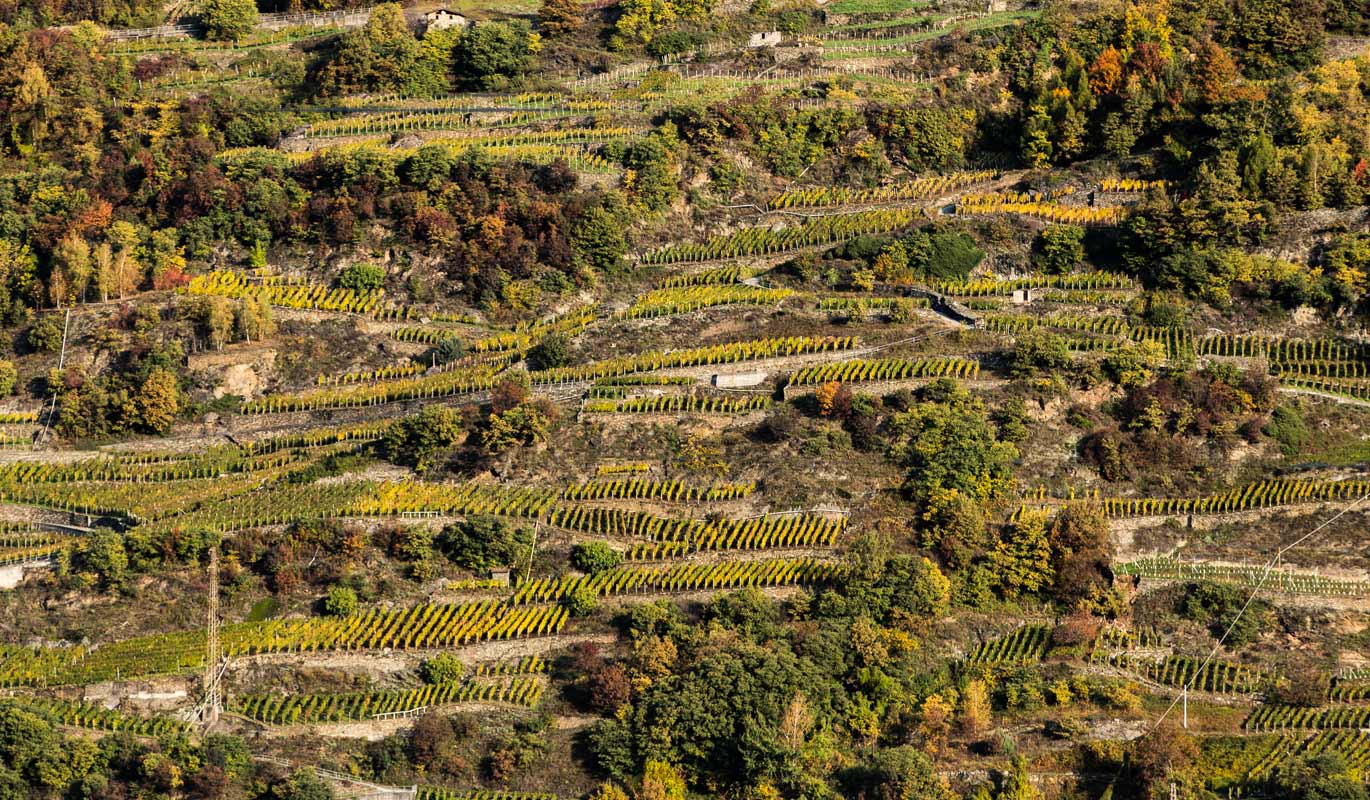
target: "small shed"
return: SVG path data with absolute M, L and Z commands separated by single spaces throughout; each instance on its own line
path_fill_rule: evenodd
M 471 22 L 464 16 L 444 8 L 441 8 L 425 13 L 423 18 L 425 30 L 433 30 L 437 31 L 458 28 L 467 28 Z
M 771 31 L 767 32 L 757 32 L 750 35 L 748 43 L 748 48 L 772 48 L 777 47 L 782 43 L 783 37 L 781 31 Z
M 490 577 L 491 581 L 500 586 L 507 586 L 510 584 L 511 570 L 508 568 L 497 568 L 491 570 Z
M 1034 289 L 1030 288 L 1015 289 L 1012 293 L 1012 303 L 1015 305 L 1024 305 L 1032 303 L 1035 298 Z

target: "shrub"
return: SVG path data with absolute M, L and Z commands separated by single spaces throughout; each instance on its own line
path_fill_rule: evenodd
M 426 683 L 440 685 L 456 683 L 463 677 L 465 666 L 453 653 L 440 653 L 422 661 L 420 668 L 420 675 Z
M 258 20 L 257 6 L 254 0 L 206 0 L 201 12 L 207 39 L 221 41 L 235 41 L 242 38 L 252 31 Z
M 385 273 L 383 269 L 375 265 L 358 263 L 349 266 L 338 276 L 337 283 L 340 288 L 346 289 L 356 292 L 364 292 L 371 291 L 381 288 L 385 279 Z
M 569 614 L 575 617 L 584 617 L 593 613 L 598 605 L 597 596 L 593 590 L 585 586 L 579 586 L 563 598 L 562 602 Z
M 564 334 L 554 333 L 549 335 L 528 351 L 528 360 L 534 364 L 536 369 L 550 369 L 567 366 L 571 363 L 570 341 Z
M 1301 450 L 1308 438 L 1309 432 L 1302 415 L 1297 408 L 1282 405 L 1273 410 L 1269 423 L 1264 427 L 1262 432 L 1278 442 L 1282 453 L 1286 456 L 1294 456 Z
M 57 352 L 61 349 L 64 337 L 63 327 L 54 316 L 42 316 L 32 325 L 26 335 L 27 344 L 35 350 L 43 352 Z
M 1070 271 L 1080 264 L 1084 256 L 1083 240 L 1085 232 L 1082 227 L 1071 225 L 1049 225 L 1036 236 L 1033 245 L 1033 264 L 1040 270 L 1048 274 L 1062 274 Z
M 446 527 L 436 536 L 437 549 L 455 563 L 467 569 L 478 571 L 511 565 L 533 543 L 530 530 L 513 527 L 501 519 L 491 516 L 478 515 Z
M 18 379 L 17 371 L 12 361 L 8 360 L 0 360 L 0 396 L 7 396 L 14 393 L 17 385 Z
M 573 565 L 585 573 L 594 574 L 616 567 L 622 562 L 622 555 L 604 542 L 599 541 L 584 543 L 579 543 L 573 547 L 570 558 Z
M 342 586 L 334 586 L 329 589 L 323 605 L 325 614 L 329 616 L 340 617 L 350 616 L 357 613 L 359 605 L 356 593 L 353 589 Z

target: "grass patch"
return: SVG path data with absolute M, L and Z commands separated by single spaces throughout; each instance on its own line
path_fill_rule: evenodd
M 863 14 L 898 13 L 931 6 L 932 3 L 915 0 L 840 0 L 828 7 L 829 13 L 838 14 Z
M 246 618 L 246 622 L 261 622 L 273 617 L 280 611 L 280 603 L 275 597 L 267 597 L 255 603 L 250 610 Z

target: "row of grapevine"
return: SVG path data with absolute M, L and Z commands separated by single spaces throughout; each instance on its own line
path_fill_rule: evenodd
M 1324 708 L 1312 708 L 1277 705 L 1261 705 L 1247 718 L 1243 725 L 1244 729 L 1251 731 L 1268 731 L 1292 729 L 1311 729 L 1322 730 L 1342 728 L 1370 729 L 1370 706 L 1335 706 Z
M 1037 662 L 1045 655 L 1049 643 L 1051 630 L 1049 626 L 1029 624 L 1023 626 L 1004 636 L 981 643 L 966 656 L 966 663 L 970 665 L 1025 664 Z
M 416 800 L 559 800 L 555 793 L 521 792 L 499 790 L 477 789 L 451 789 L 440 787 L 420 785 L 417 791 Z
M 819 311 L 840 312 L 855 315 L 864 315 L 874 313 L 890 313 L 898 311 L 909 314 L 913 309 L 929 307 L 930 303 L 925 297 L 871 297 L 867 296 L 853 297 L 821 297 L 817 306 Z
M 242 404 L 241 411 L 245 415 L 295 412 L 328 409 L 364 407 L 399 401 L 450 397 L 490 390 L 500 381 L 491 368 L 473 367 L 373 383 L 284 394 L 270 395 Z
M 1015 314 L 997 314 L 984 317 L 980 322 L 987 330 L 1012 334 L 1016 334 L 1039 327 L 1046 327 L 1111 335 L 1130 336 L 1131 328 L 1123 318 L 1112 316 L 1073 314 L 1059 314 L 1038 316 Z
M 1110 662 L 1120 668 L 1138 673 L 1157 683 L 1178 688 L 1188 687 L 1196 691 L 1227 694 L 1237 693 L 1246 694 L 1260 691 L 1266 683 L 1266 677 L 1258 670 L 1229 662 L 1214 660 L 1204 664 L 1202 659 L 1172 654 L 1161 660 L 1136 657 L 1125 653 L 1112 655 Z
M 184 289 L 187 294 L 217 296 L 232 298 L 258 298 L 272 305 L 297 309 L 332 311 L 379 317 L 408 316 L 413 312 L 410 308 L 398 309 L 383 304 L 383 292 L 379 290 L 360 292 L 343 288 L 331 289 L 325 286 L 312 284 L 291 284 L 281 285 L 250 281 L 244 273 L 234 270 L 217 270 L 193 277 Z
M 1225 513 L 1303 503 L 1351 499 L 1370 493 L 1370 481 L 1353 479 L 1335 481 L 1312 479 L 1272 479 L 1250 484 L 1224 493 L 1192 498 L 1104 498 L 1099 500 L 1106 515 L 1110 518 L 1183 514 Z
M 364 383 L 412 376 L 424 372 L 424 367 L 416 362 L 409 361 L 368 370 L 352 371 L 339 374 L 327 375 L 321 374 L 316 377 L 316 385 L 322 386 Z
M 1342 379 L 1348 383 L 1370 379 L 1370 365 L 1363 361 L 1329 360 L 1308 361 L 1272 362 L 1270 366 L 1271 373 L 1282 380 L 1291 379 Z
M 1017 202 L 986 198 L 973 198 L 968 196 L 959 200 L 953 212 L 959 216 L 1011 214 L 1030 217 L 1052 223 L 1088 226 L 1105 226 L 1118 225 L 1125 213 L 1125 208 L 1118 206 L 1069 206 L 1037 201 Z
M 51 541 L 28 544 L 0 544 L 0 566 L 41 560 L 49 558 L 71 545 L 74 540 L 70 537 L 62 537 Z
M 274 148 L 259 147 L 228 148 L 215 154 L 215 160 L 222 164 L 231 165 L 269 154 L 273 158 L 283 158 L 292 165 L 352 156 L 364 152 L 392 163 L 397 163 L 416 154 L 422 147 L 439 146 L 456 155 L 477 147 L 492 158 L 537 164 L 561 161 L 577 171 L 609 173 L 615 171 L 615 164 L 602 156 L 586 150 L 582 144 L 569 143 L 551 144 L 520 143 L 494 146 L 475 139 L 429 139 L 420 147 L 391 147 L 375 141 L 361 141 L 330 145 L 322 149 L 282 152 Z
M 1054 290 L 1050 290 L 1044 293 L 1041 298 L 1044 302 L 1071 305 L 1118 306 L 1127 304 L 1135 297 L 1134 293 L 1126 291 L 1055 290 Z
M 1116 273 L 1100 272 L 1074 273 L 1059 275 L 1041 275 L 1012 279 L 987 278 L 989 279 L 937 281 L 934 285 L 938 292 L 958 297 L 977 297 L 1006 296 L 1023 289 L 1046 289 L 1091 291 L 1108 290 L 1134 290 L 1139 288 L 1135 280 L 1128 276 Z
M 1370 683 L 1359 683 L 1337 680 L 1330 688 L 1329 698 L 1332 703 L 1348 703 L 1366 701 L 1370 701 Z
M 775 305 L 795 294 L 793 290 L 780 288 L 770 289 L 743 284 L 704 285 L 652 290 L 636 298 L 631 306 L 615 315 L 622 319 L 651 318 L 681 314 L 705 308 L 732 305 L 745 305 L 768 306 Z
M 1354 731 L 1344 730 L 1318 732 L 1308 740 L 1298 754 L 1301 758 L 1312 759 L 1325 753 L 1337 753 L 1350 771 L 1363 775 L 1370 774 L 1370 733 L 1365 730 Z
M 472 643 L 557 634 L 569 618 L 564 608 L 542 605 L 511 606 L 503 601 L 488 600 L 469 603 L 426 604 L 397 610 L 371 610 L 354 616 L 272 620 L 225 625 L 221 631 L 222 651 L 228 657 L 253 654 L 347 650 L 448 648 Z M 78 646 L 0 649 L 0 687 L 83 684 L 141 676 L 178 673 L 202 667 L 205 641 L 203 629 L 125 639 L 93 647 Z
M 681 288 L 695 286 L 723 285 L 737 283 L 747 278 L 753 277 L 757 271 L 735 264 L 722 267 L 691 273 L 676 274 L 665 278 L 658 283 L 656 288 L 661 289 Z
M 1317 377 L 1300 377 L 1283 375 L 1279 378 L 1281 384 L 1288 387 L 1327 394 L 1337 395 L 1359 400 L 1370 400 L 1370 385 L 1351 381 Z
M 456 483 L 436 483 L 409 481 L 386 481 L 367 485 L 366 491 L 358 495 L 355 501 L 338 512 L 362 516 L 391 516 L 406 512 L 435 511 L 450 515 L 491 515 L 530 518 L 538 517 L 549 512 L 557 500 L 557 491 L 530 487 L 508 488 L 474 482 Z
M 803 224 L 777 230 L 764 226 L 744 228 L 727 234 L 717 235 L 702 243 L 675 243 L 642 255 L 642 262 L 649 264 L 671 264 L 777 253 L 809 246 L 833 244 L 858 236 L 891 233 L 908 227 L 926 217 L 920 210 L 907 208 L 895 208 L 807 218 Z
M 657 516 L 646 512 L 593 506 L 568 506 L 554 511 L 545 518 L 547 524 L 570 531 L 622 538 L 642 538 L 660 542 L 684 542 L 699 550 L 738 549 L 762 549 L 772 547 L 830 546 L 845 529 L 845 517 L 834 519 L 804 514 L 763 516 L 749 519 L 704 521 Z
M 1111 654 L 1118 651 L 1142 648 L 1156 648 L 1163 644 L 1163 638 L 1155 628 L 1149 626 L 1140 629 L 1126 628 L 1110 625 L 1102 628 L 1094 641 L 1089 659 L 1091 663 L 1106 663 Z
M 480 663 L 473 666 L 468 674 L 472 678 L 520 675 L 531 675 L 542 674 L 550 671 L 551 664 L 536 654 L 512 659 Z
M 816 385 L 835 381 L 846 383 L 869 381 L 887 381 L 934 377 L 951 377 L 972 380 L 978 376 L 980 366 L 978 361 L 953 357 L 942 358 L 855 360 L 840 361 L 800 369 L 791 376 L 788 383 L 797 386 Z
M 1274 337 L 1252 334 L 1210 334 L 1197 341 L 1195 349 L 1198 355 L 1230 356 L 1260 358 L 1279 363 L 1334 361 L 1361 361 L 1368 355 L 1365 345 L 1328 339 L 1307 340 L 1303 339 Z
M 0 424 L 26 424 L 35 423 L 39 420 L 40 411 L 0 411 Z
M 629 375 L 613 376 L 598 379 L 594 383 L 599 386 L 684 386 L 696 383 L 696 379 L 689 376 L 667 376 L 659 375 L 627 374 Z
M 473 110 L 444 112 L 432 111 L 391 111 L 360 114 L 314 122 L 307 128 L 305 135 L 310 138 L 320 138 L 422 130 L 442 130 L 476 128 L 486 129 L 524 125 L 540 121 L 563 119 L 574 116 L 575 112 L 564 109 L 553 109 L 504 112 L 497 121 L 489 119 L 491 112 Z
M 1156 180 L 1105 178 L 1100 181 L 1100 190 L 1104 192 L 1127 193 L 1145 192 L 1154 189 L 1164 190 L 1166 186 L 1165 180 Z
M 228 474 L 266 471 L 301 461 L 301 454 L 289 451 L 252 453 L 236 448 L 223 448 L 196 455 L 186 459 L 147 463 L 130 462 L 118 456 L 104 456 L 78 461 L 62 463 L 23 460 L 0 465 L 0 485 L 51 483 L 68 483 L 84 481 L 118 481 L 152 483 L 176 480 L 218 477 Z
M 837 562 L 806 558 L 777 558 L 711 564 L 703 563 L 684 563 L 657 567 L 632 564 L 624 565 L 592 575 L 535 580 L 520 585 L 513 597 L 513 603 L 535 603 L 555 601 L 579 592 L 588 591 L 599 597 L 628 593 L 672 592 L 824 583 L 837 578 L 840 568 Z
M 720 483 L 707 486 L 691 486 L 677 479 L 667 480 L 654 480 L 632 479 L 622 480 L 585 482 L 567 487 L 563 495 L 566 500 L 631 499 L 646 499 L 670 502 L 698 502 L 734 500 L 750 496 L 756 490 L 756 483 Z
M 384 714 L 403 713 L 440 705 L 470 702 L 501 703 L 532 707 L 539 701 L 544 688 L 543 681 L 530 677 L 519 677 L 508 681 L 498 682 L 466 682 L 428 685 L 412 689 L 379 690 L 333 694 L 281 695 L 270 694 L 246 695 L 235 698 L 229 703 L 229 709 L 243 716 L 273 725 L 313 724 L 365 720 Z
M 902 183 L 859 189 L 825 186 L 789 189 L 768 201 L 768 208 L 774 210 L 841 205 L 870 204 L 941 197 L 953 191 L 969 185 L 994 179 L 996 172 L 989 170 L 925 177 Z
M 861 343 L 857 337 L 819 337 L 798 336 L 790 337 L 742 341 L 682 350 L 650 352 L 580 365 L 530 372 L 530 378 L 534 384 L 546 384 L 587 381 L 597 381 L 603 378 L 664 369 L 715 365 L 853 349 Z
M 1183 562 L 1168 557 L 1158 556 L 1114 565 L 1115 574 L 1132 575 L 1155 580 L 1203 580 L 1233 583 L 1253 587 L 1261 583 L 1269 590 L 1290 594 L 1306 594 L 1334 597 L 1370 597 L 1370 581 L 1338 580 L 1312 574 L 1279 569 L 1266 572 L 1263 567 Z
M 653 414 L 673 413 L 702 414 L 736 414 L 747 413 L 768 408 L 772 399 L 765 395 L 753 395 L 742 397 L 724 397 L 693 394 L 668 394 L 617 400 L 592 400 L 585 403 L 582 410 L 587 413 L 630 413 Z
M 457 337 L 456 332 L 449 328 L 432 326 L 406 326 L 393 329 L 390 333 L 391 337 L 401 342 L 433 345 L 438 344 L 447 339 Z
M 57 724 L 73 727 L 114 732 L 126 732 L 141 736 L 156 737 L 185 734 L 189 732 L 188 726 L 180 720 L 161 716 L 151 717 L 127 714 L 100 706 L 86 703 L 49 698 L 12 696 L 0 698 L 0 708 L 10 707 L 36 715 Z
M 646 472 L 651 469 L 650 463 L 642 462 L 630 462 L 632 463 L 612 464 L 607 464 L 599 465 L 596 470 L 596 475 L 601 477 L 613 475 Z

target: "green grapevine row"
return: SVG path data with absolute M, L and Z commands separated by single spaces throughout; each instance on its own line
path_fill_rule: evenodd
M 800 369 L 791 376 L 788 384 L 798 386 L 815 385 L 836 381 L 841 382 L 888 381 L 930 377 L 951 377 L 972 380 L 978 376 L 980 366 L 978 361 L 953 357 L 944 358 L 908 359 L 893 358 L 874 360 L 852 360 L 835 362 Z
M 793 295 L 795 291 L 788 289 L 768 289 L 742 284 L 704 285 L 653 290 L 637 298 L 630 307 L 621 312 L 616 316 L 626 319 L 651 318 L 681 314 L 705 308 L 730 305 L 746 305 L 769 306 L 774 305 Z
M 1139 287 L 1135 280 L 1125 275 L 1107 272 L 1091 272 L 1060 275 L 1044 275 L 1014 279 L 980 279 L 969 281 L 940 281 L 935 284 L 936 289 L 942 293 L 959 297 L 975 297 L 1006 296 L 1022 289 L 1049 289 L 1074 291 L 1123 290 L 1134 290 Z
M 633 463 L 599 465 L 596 470 L 597 476 L 605 476 L 629 473 L 633 473 L 646 472 L 650 470 L 650 464 L 643 462 L 631 462 Z
M 1267 575 L 1263 567 L 1192 563 L 1161 556 L 1114 565 L 1115 573 L 1159 580 L 1206 580 L 1240 584 L 1253 587 L 1264 581 L 1264 585 L 1271 590 L 1291 594 L 1309 594 L 1323 596 L 1354 597 L 1370 597 L 1370 581 L 1335 580 L 1317 575 L 1272 569 Z
M 692 286 L 721 285 L 737 283 L 746 278 L 753 277 L 757 271 L 735 264 L 727 266 L 691 273 L 678 274 L 667 277 L 657 284 L 657 288 L 661 289 L 680 288 Z
M 288 652 L 455 647 L 469 643 L 555 634 L 566 624 L 567 611 L 555 606 L 526 605 L 515 607 L 501 601 L 490 600 L 470 603 L 426 604 L 398 610 L 372 610 L 353 616 L 334 618 L 285 619 L 225 625 L 220 632 L 224 656 Z M 205 632 L 196 630 L 126 639 L 94 647 L 74 646 L 55 648 L 6 648 L 0 651 L 0 686 L 35 686 L 90 683 L 147 675 L 177 673 L 202 666 Z
M 1050 627 L 1043 625 L 1030 625 L 1023 626 L 1004 636 L 981 643 L 967 655 L 966 662 L 971 665 L 1020 664 L 1033 663 L 1040 660 L 1046 653 L 1050 638 Z
M 492 702 L 534 707 L 543 693 L 543 682 L 535 678 L 520 677 L 506 682 L 480 683 L 472 681 L 424 686 L 412 689 L 381 690 L 335 694 L 279 695 L 247 695 L 234 699 L 229 706 L 230 710 L 249 718 L 273 725 L 312 724 L 364 720 L 383 714 L 408 712 L 439 705 L 469 702 Z
M 792 188 L 772 198 L 767 207 L 772 210 L 840 205 L 870 204 L 941 197 L 953 191 L 969 185 L 993 179 L 997 174 L 991 170 L 925 177 L 902 183 L 863 189 L 854 189 L 843 187 L 824 187 Z
M 593 381 L 605 378 L 664 369 L 714 365 L 852 349 L 861 344 L 856 337 L 815 337 L 799 336 L 734 342 L 683 350 L 652 352 L 580 365 L 531 372 L 530 377 L 535 384 Z
M 558 800 L 558 796 L 553 793 L 521 792 L 498 790 L 476 789 L 458 790 L 432 786 L 420 785 L 417 792 L 416 800 Z
M 586 482 L 568 487 L 563 495 L 566 500 L 631 499 L 647 499 L 671 502 L 693 502 L 734 500 L 750 496 L 756 490 L 756 483 L 721 483 L 708 486 L 690 486 L 677 479 L 671 480 L 652 480 L 632 479 L 625 480 Z
M 768 408 L 771 403 L 770 397 L 763 395 L 752 395 L 744 397 L 722 397 L 693 394 L 671 394 L 626 399 L 614 401 L 587 401 L 582 408 L 585 413 L 636 413 L 651 414 L 674 413 L 724 414 L 747 413 Z
M 909 227 L 925 216 L 920 210 L 907 208 L 875 210 L 808 218 L 803 224 L 778 230 L 767 227 L 751 227 L 716 236 L 702 243 L 675 243 L 642 255 L 643 262 L 649 264 L 670 264 L 778 253 L 808 246 L 834 244 L 857 236 L 889 233 Z
M 840 312 L 863 315 L 878 312 L 889 313 L 899 310 L 910 312 L 914 309 L 928 307 L 931 303 L 924 297 L 876 297 L 862 296 L 856 297 L 844 296 L 842 297 L 829 297 L 820 299 L 817 306 L 819 311 Z
M 1321 709 L 1276 705 L 1262 705 L 1255 710 L 1243 724 L 1244 729 L 1252 731 L 1269 731 L 1289 729 L 1311 729 L 1322 730 L 1342 728 L 1370 728 L 1370 706 L 1335 706 Z
M 1181 514 L 1225 513 L 1309 502 L 1342 500 L 1359 497 L 1370 492 L 1370 480 L 1346 480 L 1336 481 L 1301 479 L 1279 479 L 1262 481 L 1223 493 L 1194 498 L 1105 498 L 1100 500 L 1106 515 L 1113 518 Z
M 624 565 L 592 575 L 530 581 L 520 586 L 513 596 L 513 603 L 535 603 L 559 600 L 576 592 L 589 591 L 598 596 L 606 596 L 628 593 L 671 592 L 823 583 L 836 578 L 840 568 L 837 562 L 806 558 L 795 559 L 780 558 L 708 564 L 683 563 L 657 567 L 638 565 Z
M 1214 660 L 1204 665 L 1202 659 L 1176 655 L 1170 655 L 1159 661 L 1122 653 L 1113 655 L 1110 660 L 1115 666 L 1141 674 L 1157 683 L 1178 688 L 1187 686 L 1197 691 L 1228 694 L 1233 693 L 1249 694 L 1259 691 L 1266 682 L 1266 678 L 1259 670 L 1227 662 Z
M 158 737 L 175 734 L 180 735 L 189 733 L 188 725 L 179 720 L 163 716 L 148 717 L 123 713 L 103 707 L 86 703 L 47 698 L 11 696 L 0 699 L 0 708 L 11 707 L 45 718 L 57 724 L 73 727 L 114 732 L 126 732 L 141 736 Z
M 832 519 L 808 515 L 774 515 L 749 519 L 708 521 L 663 517 L 640 511 L 590 506 L 569 506 L 557 509 L 546 517 L 547 524 L 570 531 L 623 538 L 643 538 L 658 542 L 685 542 L 700 550 L 735 549 L 762 549 L 770 547 L 829 546 L 845 528 L 845 518 Z
M 512 659 L 480 663 L 472 667 L 469 673 L 470 677 L 492 677 L 516 675 L 529 675 L 542 674 L 550 671 L 552 665 L 537 655 L 533 655 Z
M 1358 702 L 1370 700 L 1370 683 L 1356 683 L 1337 680 L 1330 689 L 1329 699 L 1335 703 L 1345 703 Z

